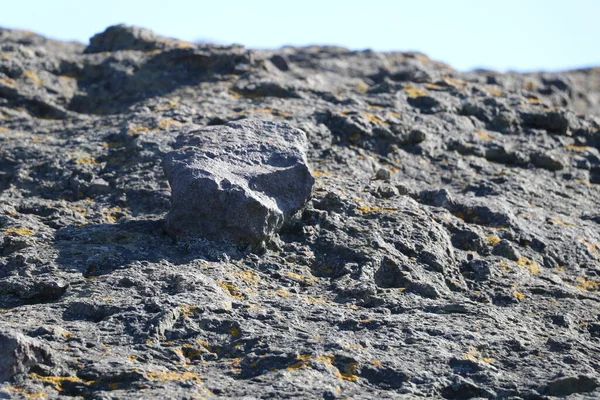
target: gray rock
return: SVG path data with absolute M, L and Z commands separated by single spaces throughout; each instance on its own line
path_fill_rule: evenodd
M 571 376 L 561 377 L 553 380 L 546 385 L 544 393 L 550 396 L 561 396 L 559 397 L 569 396 L 573 394 L 591 392 L 600 386 L 599 380 L 597 376 L 580 375 L 578 376 Z
M 147 51 L 159 49 L 163 49 L 166 47 L 165 38 L 162 38 L 150 30 L 139 27 L 122 24 L 108 27 L 104 32 L 94 35 L 90 40 L 89 46 L 85 49 L 85 53 L 93 53 L 126 50 L 132 50 Z
M 99 34 L 84 54 L 85 44 L 54 41 L 30 32 L 0 29 L 0 323 L 0 332 L 22 332 L 0 344 L 0 360 L 17 372 L 10 382 L 0 383 L 0 397 L 95 398 L 253 398 L 257 396 L 276 398 L 487 398 L 528 399 L 561 396 L 600 399 L 598 380 L 600 277 L 600 152 L 600 68 L 551 73 L 460 72 L 418 53 L 355 51 L 329 46 L 252 50 L 235 45 L 191 44 L 159 36 L 142 28 L 118 26 Z M 168 218 L 171 230 L 186 228 L 175 241 L 163 233 L 172 195 L 165 169 L 181 183 L 206 182 L 186 192 Z M 258 125 L 297 127 L 308 133 L 286 140 L 279 129 L 236 129 L 244 118 L 266 120 Z M 251 253 L 238 243 L 270 237 L 270 241 Z M 311 187 L 305 159 L 314 167 L 315 187 L 304 210 L 302 203 Z M 260 157 L 290 153 L 289 164 Z M 11 349 L 34 355 L 16 362 Z M 232 212 L 217 209 L 223 204 L 238 205 Z M 241 131 L 254 139 L 239 141 Z M 191 212 L 176 217 L 177 208 Z M 200 201 L 205 194 L 215 202 Z
M 518 251 L 509 240 L 502 240 L 497 244 L 495 245 L 491 253 L 498 256 L 504 257 L 510 260 L 518 261 L 521 256 Z
M 6 381 L 18 374 L 26 373 L 32 366 L 50 361 L 51 355 L 49 349 L 38 340 L 26 337 L 22 334 L 13 329 L 2 327 L 0 330 L 0 382 Z
M 563 170 L 565 162 L 558 157 L 552 154 L 548 153 L 534 152 L 531 156 L 531 162 L 537 167 L 547 169 L 553 171 Z
M 168 232 L 174 236 L 194 235 L 216 239 L 226 239 L 254 244 L 261 242 L 280 229 L 286 220 L 302 207 L 310 197 L 314 181 L 308 167 L 305 154 L 306 138 L 303 132 L 286 124 L 254 120 L 245 120 L 220 126 L 185 132 L 178 139 L 178 149 L 165 156 L 164 169 L 172 189 L 171 210 L 166 219 Z

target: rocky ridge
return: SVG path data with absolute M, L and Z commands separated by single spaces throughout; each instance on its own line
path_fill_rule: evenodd
M 481 71 L 462 73 L 418 53 L 380 53 L 331 47 L 284 48 L 271 51 L 189 43 L 161 37 L 145 29 L 120 25 L 94 36 L 87 45 L 54 41 L 29 32 L 0 29 L 0 375 L 0 398 L 329 398 L 484 398 L 545 399 L 568 396 L 590 400 L 600 397 L 600 153 L 600 69 L 520 75 Z M 315 181 L 310 201 L 260 246 L 248 248 L 236 242 L 195 235 L 174 239 L 164 221 L 171 209 L 171 189 L 164 169 L 183 132 L 201 132 L 247 119 L 285 123 L 307 134 L 306 157 Z

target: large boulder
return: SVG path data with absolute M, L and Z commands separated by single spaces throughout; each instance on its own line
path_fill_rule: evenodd
M 303 206 L 310 197 L 314 180 L 309 170 L 305 155 L 306 139 L 304 132 L 287 124 L 268 121 L 244 120 L 181 133 L 177 141 L 176 150 L 167 154 L 164 161 L 164 169 L 171 186 L 171 210 L 166 219 L 166 230 L 173 236 L 189 235 L 254 244 L 261 242 L 280 229 L 286 220 Z

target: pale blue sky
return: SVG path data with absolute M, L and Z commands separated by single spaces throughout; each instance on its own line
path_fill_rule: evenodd
M 109 25 L 124 23 L 144 26 L 160 34 L 189 41 L 201 39 L 221 43 L 240 43 L 250 48 L 277 48 L 284 45 L 333 44 L 355 49 L 394 50 L 417 50 L 462 70 L 483 67 L 499 70 L 556 70 L 588 66 L 600 66 L 600 0 L 453 0 L 391 0 L 343 1 L 309 0 L 289 2 L 282 0 L 221 0 L 203 1 L 181 0 L 105 0 L 95 1 L 73 0 L 4 0 L 1 5 L 0 27 L 28 29 L 53 38 L 77 40 L 86 43 L 93 34 L 103 31 Z

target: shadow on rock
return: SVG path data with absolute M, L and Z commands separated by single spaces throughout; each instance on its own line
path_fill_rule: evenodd
M 86 277 L 105 275 L 117 269 L 126 269 L 132 263 L 141 261 L 156 262 L 164 260 L 177 265 L 184 264 L 196 259 L 202 259 L 217 261 L 241 258 L 244 253 L 231 243 L 222 242 L 215 242 L 200 238 L 186 241 L 174 241 L 164 233 L 164 220 L 133 220 L 110 224 L 87 225 L 80 227 L 68 226 L 58 231 L 54 243 L 59 252 L 56 262 L 60 265 L 73 266 Z
M 165 51 L 149 57 L 147 53 L 133 52 L 121 55 L 129 58 L 129 68 L 122 68 L 120 61 L 110 57 L 95 65 L 91 65 L 83 69 L 78 77 L 78 89 L 85 94 L 74 96 L 67 108 L 77 112 L 103 115 L 120 113 L 128 107 L 146 98 L 166 95 L 181 86 L 196 85 L 204 81 L 219 80 L 219 76 L 242 73 L 243 66 L 249 63 L 249 55 L 242 47 L 227 47 L 207 46 L 203 48 L 177 48 Z M 152 86 L 148 87 L 148 82 L 153 82 Z

